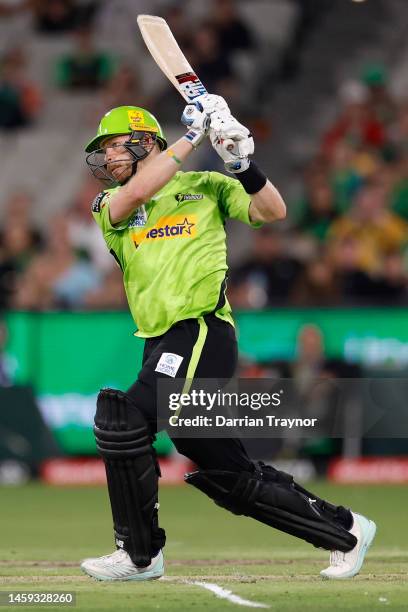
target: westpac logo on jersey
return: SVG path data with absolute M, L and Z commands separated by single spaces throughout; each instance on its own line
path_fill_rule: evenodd
M 151 241 L 184 238 L 192 238 L 196 236 L 196 228 L 197 222 L 196 215 L 176 215 L 174 216 L 164 217 L 152 227 L 141 232 L 134 233 L 132 237 L 136 246 L 140 245 L 142 241 L 147 240 Z

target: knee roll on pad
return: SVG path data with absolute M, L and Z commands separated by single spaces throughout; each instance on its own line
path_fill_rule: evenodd
M 296 484 L 291 475 L 260 463 L 252 472 L 233 472 L 221 470 L 200 470 L 186 475 L 186 482 L 196 487 L 213 499 L 217 504 L 238 515 L 245 515 L 297 537 L 305 540 L 317 547 L 321 547 L 330 550 L 341 550 L 346 552 L 355 546 L 356 538 L 342 525 L 333 509 L 338 508 L 317 498 L 308 496 L 306 491 Z
M 158 525 L 158 478 L 160 474 L 158 464 L 152 444 L 153 439 L 150 433 L 146 420 L 134 402 L 123 392 L 112 389 L 104 389 L 98 394 L 94 431 L 98 450 L 104 461 L 113 516 L 116 546 L 126 549 L 136 566 L 147 566 L 155 552 L 165 545 L 165 533 Z

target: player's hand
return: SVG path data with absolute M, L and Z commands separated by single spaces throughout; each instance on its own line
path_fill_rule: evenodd
M 230 111 L 227 102 L 222 96 L 206 93 L 194 99 L 194 103 L 197 107 L 200 110 L 210 116 L 214 111 L 229 113 Z
M 232 173 L 237 173 L 242 172 L 248 168 L 250 163 L 248 157 L 254 153 L 254 141 L 249 130 L 228 113 L 222 112 L 216 112 L 211 115 L 209 135 L 213 148 L 223 160 L 226 170 Z
M 206 137 L 208 133 L 210 122 L 210 116 L 198 108 L 195 104 L 191 103 L 186 106 L 181 117 L 181 122 L 189 128 L 189 130 L 185 136 L 185 137 L 194 147 L 198 147 Z
M 225 99 L 220 96 L 211 94 L 204 94 L 199 96 L 192 102 L 185 107 L 181 118 L 181 122 L 190 128 L 185 137 L 196 148 L 205 138 L 208 133 L 210 122 L 210 118 L 213 113 L 224 113 L 229 114 L 229 109 Z

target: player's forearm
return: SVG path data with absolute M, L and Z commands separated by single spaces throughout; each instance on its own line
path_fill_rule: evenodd
M 286 206 L 282 197 L 274 185 L 268 180 L 264 187 L 258 192 L 251 195 L 250 214 L 251 221 L 269 223 L 279 220 L 284 219 L 286 215 Z
M 134 176 L 115 195 L 110 205 L 110 219 L 112 224 L 118 223 L 127 218 L 136 209 L 151 199 L 153 195 L 166 185 L 181 167 L 182 162 L 189 156 L 194 149 L 192 145 L 183 137 L 166 150 L 150 160 L 149 163 L 140 168 Z

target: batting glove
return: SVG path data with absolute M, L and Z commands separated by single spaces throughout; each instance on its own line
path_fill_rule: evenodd
M 221 112 L 230 112 L 228 105 L 225 99 L 221 96 L 207 93 L 200 96 L 194 99 L 194 103 L 197 107 L 208 115 L 211 115 L 214 111 Z
M 180 121 L 191 129 L 184 137 L 195 147 L 199 146 L 206 136 L 210 125 L 210 116 L 216 112 L 229 114 L 229 108 L 224 98 L 220 96 L 211 94 L 204 94 L 199 96 L 192 102 L 185 107 Z
M 222 112 L 218 113 L 216 112 L 211 115 L 209 135 L 212 145 L 219 156 L 223 159 L 226 170 L 231 173 L 239 173 L 245 171 L 249 166 L 250 162 L 248 156 L 254 154 L 254 141 L 249 130 L 243 125 L 238 122 L 233 116 L 228 113 Z
M 207 136 L 210 123 L 210 116 L 201 110 L 193 103 L 186 106 L 181 117 L 181 122 L 190 128 L 184 137 L 187 140 L 195 147 L 198 147 Z

